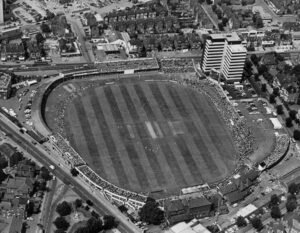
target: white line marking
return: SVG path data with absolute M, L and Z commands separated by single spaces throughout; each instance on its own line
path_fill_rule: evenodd
M 130 135 L 130 138 L 135 138 L 133 130 L 131 126 L 132 125 L 126 125 Z
M 160 127 L 157 122 L 155 122 L 153 123 L 156 129 L 156 131 L 159 137 L 162 138 L 163 136 L 163 134 Z
M 157 135 L 156 135 L 151 123 L 148 121 L 145 122 L 145 123 L 147 127 L 149 133 L 152 138 L 155 139 L 157 138 Z

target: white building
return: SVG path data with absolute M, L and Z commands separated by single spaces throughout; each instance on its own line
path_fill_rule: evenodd
M 245 62 L 247 52 L 243 45 L 242 46 L 241 40 L 235 31 L 234 33 L 222 34 L 211 34 L 209 38 L 206 41 L 205 47 L 202 64 L 202 70 L 205 72 L 209 72 L 212 70 L 220 71 L 220 72 L 224 77 L 227 81 L 239 81 L 242 77 L 243 70 Z
M 225 51 L 221 67 L 221 74 L 223 74 L 224 78 L 229 81 L 238 81 L 241 79 L 243 72 L 247 51 L 245 47 L 241 44 L 237 45 L 228 45 Z
M 0 24 L 3 24 L 4 22 L 4 0 L 0 0 Z

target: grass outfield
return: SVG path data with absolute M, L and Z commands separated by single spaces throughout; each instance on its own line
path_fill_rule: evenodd
M 235 168 L 235 151 L 230 134 L 211 101 L 204 95 L 199 93 L 192 89 L 168 82 L 161 82 L 132 81 L 88 89 L 82 96 L 77 96 L 68 106 L 65 113 L 66 133 L 71 144 L 95 171 L 105 179 L 121 187 L 138 192 L 158 192 L 160 196 L 178 194 L 181 188 L 217 181 L 227 176 Z

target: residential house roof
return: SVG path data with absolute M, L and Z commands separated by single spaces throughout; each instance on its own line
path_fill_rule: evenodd
M 244 199 L 244 198 L 246 194 L 245 192 L 242 192 L 238 190 L 235 191 L 225 195 L 228 201 L 232 204 L 236 203 Z
M 0 145 L 0 153 L 8 157 L 11 157 L 16 151 L 16 149 L 11 145 L 7 143 L 4 143 Z
M 212 204 L 204 197 L 200 197 L 198 198 L 190 199 L 189 202 L 189 208 L 197 208 L 210 206 Z
M 224 186 L 220 187 L 220 192 L 224 195 L 228 194 L 237 190 L 237 187 L 235 183 L 230 183 Z
M 185 207 L 182 201 L 183 200 L 178 199 L 176 200 L 171 200 L 166 202 L 166 208 L 168 212 L 177 212 L 185 209 Z
M 23 193 L 27 193 L 31 191 L 33 188 L 33 180 L 29 178 L 25 177 L 17 177 L 13 178 L 9 178 L 7 182 L 7 189 L 13 190 L 11 191 L 14 192 L 14 190 L 19 191 Z

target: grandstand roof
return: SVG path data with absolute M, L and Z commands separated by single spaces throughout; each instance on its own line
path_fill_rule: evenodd
M 240 216 L 245 217 L 247 216 L 256 210 L 257 210 L 257 207 L 252 204 L 250 204 L 241 209 L 236 213 L 236 217 Z
M 271 123 L 272 122 L 274 129 L 281 129 L 282 127 L 282 125 L 278 119 L 279 118 L 270 118 Z

